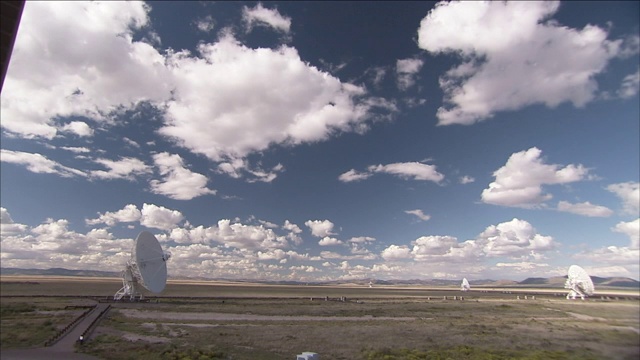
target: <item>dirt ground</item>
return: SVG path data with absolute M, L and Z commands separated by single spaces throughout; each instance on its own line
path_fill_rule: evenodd
M 420 300 L 387 302 L 383 299 L 359 303 L 328 302 L 319 300 L 238 299 L 210 304 L 182 304 L 187 311 L 181 311 L 173 304 L 157 304 L 147 307 L 118 304 L 96 332 L 96 336 L 125 339 L 133 343 L 160 344 L 220 350 L 226 354 L 233 354 L 233 359 L 294 359 L 295 355 L 305 351 L 316 352 L 329 359 L 359 359 L 366 350 L 444 348 L 460 346 L 468 346 L 488 350 L 494 349 L 511 350 L 516 354 L 524 354 L 531 349 L 545 349 L 572 357 L 577 354 L 589 359 L 637 359 L 640 354 L 640 305 L 636 302 L 578 302 L 567 305 L 566 300 L 543 299 L 524 302 L 513 299 L 484 301 Z
M 640 358 L 640 301 L 628 293 L 615 297 L 596 297 L 585 300 L 566 300 L 562 291 L 555 292 L 548 289 L 524 289 L 461 292 L 455 289 L 336 287 L 278 286 L 235 284 L 190 284 L 168 286 L 168 292 L 145 303 L 115 302 L 106 317 L 100 322 L 80 351 L 104 359 L 134 358 L 139 359 L 263 359 L 268 360 L 295 359 L 295 355 L 308 351 L 319 353 L 322 359 L 383 359 L 370 354 L 386 354 L 394 351 L 435 352 L 443 358 L 480 359 L 635 359 Z M 42 307 L 43 302 L 53 302 L 59 309 L 65 305 L 109 300 L 114 280 L 89 281 L 85 279 L 74 281 L 33 279 L 28 282 L 13 281 L 0 283 L 2 303 L 33 302 L 36 316 L 60 315 L 59 310 Z M 430 357 L 400 356 L 388 359 L 425 359 Z M 2 342 L 3 350 L 11 344 Z

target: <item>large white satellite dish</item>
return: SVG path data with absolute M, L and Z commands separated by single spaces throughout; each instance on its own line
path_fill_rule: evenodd
M 566 297 L 568 299 L 576 299 L 576 296 L 580 296 L 583 301 L 586 296 L 593 295 L 594 291 L 594 285 L 590 277 L 584 269 L 577 265 L 570 265 L 568 272 L 568 277 L 565 283 L 565 288 L 570 290 Z
M 470 290 L 470 285 L 467 279 L 465 278 L 463 278 L 463 280 L 461 284 L 461 291 L 463 291 L 465 292 Z
M 137 237 L 134 244 L 131 257 L 127 262 L 125 268 L 122 273 L 123 286 L 114 296 L 114 300 L 118 300 L 128 296 L 130 300 L 135 300 L 137 296 L 142 301 L 141 286 L 153 293 L 159 293 L 163 291 L 166 285 L 167 273 L 166 261 L 172 256 L 169 252 L 164 252 L 155 236 L 149 232 L 143 231 Z

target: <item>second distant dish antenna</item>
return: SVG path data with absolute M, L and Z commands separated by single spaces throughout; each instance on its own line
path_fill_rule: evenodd
M 133 247 L 131 257 L 127 262 L 125 268 L 122 272 L 123 287 L 114 295 L 114 300 L 120 300 L 127 297 L 132 301 L 144 299 L 141 290 L 141 286 L 153 293 L 159 293 L 163 291 L 165 287 L 167 278 L 167 269 L 166 262 L 172 255 L 168 252 L 164 252 L 155 236 L 149 232 L 143 231 L 137 237 Z
M 467 279 L 465 278 L 463 278 L 463 280 L 461 284 L 461 291 L 463 291 L 465 292 L 470 290 L 470 285 Z

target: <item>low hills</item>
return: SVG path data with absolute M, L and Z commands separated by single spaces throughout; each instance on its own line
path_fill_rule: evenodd
M 182 277 L 170 277 L 170 279 L 191 280 L 223 280 L 237 282 L 246 282 L 285 285 L 311 284 L 316 285 L 367 285 L 371 283 L 376 285 L 393 286 L 459 286 L 462 280 L 434 279 L 388 280 L 366 279 L 343 281 L 308 282 L 284 281 L 246 280 L 230 279 L 194 279 Z M 0 275 L 59 276 L 111 277 L 120 277 L 120 272 L 113 272 L 90 270 L 73 270 L 61 268 L 38 269 L 0 268 Z M 563 287 L 568 276 L 546 278 L 532 277 L 521 281 L 482 279 L 470 280 L 471 286 L 496 287 Z M 604 287 L 629 288 L 633 289 L 640 288 L 640 282 L 631 278 L 619 277 L 604 277 L 590 276 L 595 286 Z
M 604 277 L 590 276 L 595 286 L 613 287 L 634 288 L 640 288 L 640 282 L 633 279 L 622 277 Z M 534 285 L 537 287 L 546 287 L 544 286 L 554 287 L 563 286 L 568 276 L 563 276 L 561 277 L 539 278 L 528 278 L 518 283 L 520 285 Z

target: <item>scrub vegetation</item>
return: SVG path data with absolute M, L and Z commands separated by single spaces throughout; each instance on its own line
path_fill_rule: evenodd
M 43 345 L 45 341 L 52 337 L 59 329 L 63 328 L 77 316 L 82 312 L 76 309 L 65 309 L 65 302 L 58 299 L 36 298 L 7 298 L 3 297 L 0 303 L 0 339 L 3 349 L 14 348 L 35 347 Z
M 101 359 L 258 359 L 271 360 L 294 359 L 296 355 L 308 350 L 319 353 L 322 359 L 360 359 L 364 360 L 401 359 L 637 359 L 640 354 L 640 303 L 637 297 L 621 297 L 617 300 L 596 297 L 583 301 L 569 301 L 556 294 L 516 295 L 510 292 L 473 291 L 465 293 L 453 290 L 362 289 L 301 287 L 237 286 L 237 296 L 233 297 L 232 285 L 224 288 L 221 297 L 212 296 L 211 287 L 189 285 L 194 294 L 207 294 L 207 297 L 183 295 L 160 296 L 143 303 L 120 302 L 112 304 L 111 309 L 78 351 L 96 356 Z M 72 296 L 60 297 L 45 296 L 14 297 L 19 288 L 13 288 L 11 295 L 2 294 L 2 348 L 40 345 L 56 327 L 65 326 L 79 310 L 65 310 L 66 306 L 103 300 L 107 297 Z M 85 282 L 76 284 L 70 283 L 64 291 L 78 293 L 93 286 Z M 341 293 L 347 295 L 341 302 Z
M 287 359 L 305 351 L 314 351 L 329 359 L 598 359 L 636 359 L 640 352 L 637 324 L 640 319 L 638 301 L 601 302 L 597 301 L 577 302 L 572 306 L 566 306 L 564 300 L 542 299 L 525 301 L 512 299 L 472 300 L 374 300 L 346 302 L 302 299 L 231 299 L 207 301 L 182 299 L 179 306 L 172 300 L 151 304 L 117 304 L 96 331 L 95 341 L 89 341 L 84 351 L 110 360 L 125 356 L 128 351 L 150 352 L 168 359 L 184 349 L 192 349 L 203 352 L 195 358 L 256 359 Z M 594 318 L 594 312 L 603 317 Z

